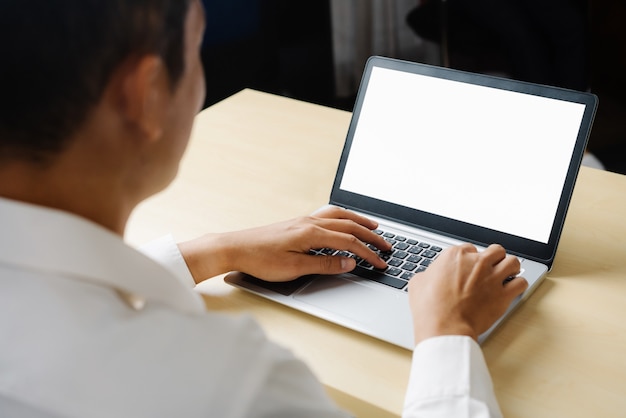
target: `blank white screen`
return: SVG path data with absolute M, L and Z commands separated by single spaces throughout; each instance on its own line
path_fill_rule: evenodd
M 340 186 L 344 190 L 537 241 L 547 243 L 584 111 L 584 105 L 558 100 L 387 69 L 374 66 L 369 82 Z

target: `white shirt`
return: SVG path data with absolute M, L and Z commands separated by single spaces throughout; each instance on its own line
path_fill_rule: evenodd
M 0 198 L 0 416 L 5 417 L 304 417 L 338 417 L 348 415 L 337 408 L 308 368 L 288 351 L 269 341 L 255 322 L 247 316 L 233 317 L 206 311 L 201 297 L 192 290 L 193 280 L 172 237 L 160 240 L 146 249 L 159 263 L 126 245 L 120 237 L 93 223 L 71 214 Z M 487 368 L 478 345 L 467 337 L 438 337 L 426 341 L 416 347 L 405 406 L 405 416 L 452 417 L 483 417 L 500 415 Z

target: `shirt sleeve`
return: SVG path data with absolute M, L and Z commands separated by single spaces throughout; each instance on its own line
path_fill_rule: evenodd
M 160 264 L 169 270 L 182 282 L 188 286 L 193 288 L 196 284 L 176 243 L 172 235 L 169 234 L 152 241 L 140 247 L 140 251 Z
M 480 348 L 474 340 L 465 336 L 442 336 L 428 339 L 418 344 L 414 351 L 410 378 L 405 401 L 403 417 L 462 417 L 466 418 L 503 417 L 495 396 L 491 378 Z

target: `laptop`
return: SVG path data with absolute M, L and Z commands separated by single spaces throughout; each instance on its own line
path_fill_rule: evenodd
M 315 316 L 410 350 L 414 348 L 412 325 L 406 284 L 450 246 L 468 242 L 482 249 L 493 243 L 501 244 L 521 261 L 521 275 L 529 281 L 529 288 L 515 300 L 494 326 L 479 337 L 480 344 L 536 289 L 552 266 L 572 194 L 597 107 L 597 97 L 592 94 L 376 56 L 367 61 L 357 96 L 350 125 L 328 202 L 379 221 L 378 233 L 394 244 L 394 249 L 384 255 L 389 265 L 387 271 L 378 271 L 361 259 L 353 272 L 334 276 L 306 276 L 287 283 L 269 283 L 239 272 L 232 272 L 224 279 L 229 284 Z M 337 252 L 329 248 L 311 250 L 317 256 L 331 256 Z

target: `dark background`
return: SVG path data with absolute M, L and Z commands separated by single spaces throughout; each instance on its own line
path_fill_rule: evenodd
M 204 0 L 207 18 L 207 28 L 203 50 L 203 58 L 207 83 L 206 107 L 246 87 L 326 105 L 334 105 L 334 86 L 330 11 L 328 1 L 318 1 L 304 2 L 284 0 Z
M 302 2 L 290 0 L 204 0 L 207 17 L 207 29 L 202 53 L 207 83 L 206 107 L 244 88 L 250 88 L 351 111 L 354 99 L 335 97 L 330 6 L 328 0 Z M 602 161 L 608 170 L 626 174 L 626 24 L 626 3 L 622 0 L 590 0 L 587 11 L 588 65 L 591 91 L 599 96 L 599 107 L 588 148 Z

